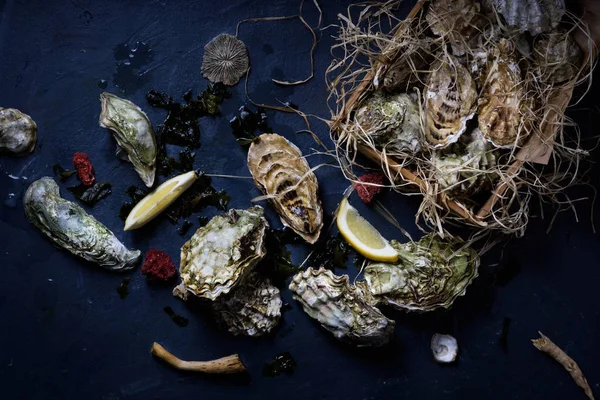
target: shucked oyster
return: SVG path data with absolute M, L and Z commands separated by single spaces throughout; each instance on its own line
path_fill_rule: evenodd
M 521 31 L 529 31 L 533 36 L 551 30 L 557 26 L 565 13 L 565 4 L 564 0 L 491 0 L 498 13 L 502 14 L 509 26 L 515 27 Z
M 310 267 L 308 269 L 295 275 L 288 288 L 294 293 L 293 298 L 300 302 L 305 312 L 315 319 L 338 339 L 345 342 L 359 346 L 380 346 L 389 342 L 393 334 L 395 322 L 387 318 L 376 308 L 372 304 L 372 298 L 367 288 L 361 283 L 350 285 L 348 275 L 336 276 L 329 270 L 322 268 L 317 271 Z
M 477 96 L 476 85 L 469 72 L 455 57 L 450 56 L 435 64 L 430 75 L 427 86 L 425 104 L 425 135 L 428 142 L 435 148 L 442 148 L 457 141 L 460 136 L 466 129 L 466 124 L 474 115 L 474 107 Z
M 100 95 L 102 110 L 100 116 L 100 126 L 111 129 L 119 147 L 118 152 L 124 151 L 137 172 L 147 187 L 152 187 L 155 180 L 157 149 L 154 132 L 148 117 L 137 105 L 129 101 L 105 92 Z
M 258 205 L 245 210 L 239 210 L 233 209 L 224 214 L 218 215 L 211 219 L 207 225 L 198 229 L 192 237 L 181 247 L 181 256 L 180 273 L 182 280 L 181 285 L 175 288 L 174 294 L 185 299 L 188 292 L 200 297 L 215 301 L 220 296 L 228 293 L 245 277 L 250 273 L 253 266 L 264 257 L 266 251 L 264 240 L 265 231 L 268 225 L 263 216 L 264 210 Z
M 478 275 L 479 258 L 476 252 L 468 247 L 464 247 L 464 242 L 460 238 L 448 239 L 441 239 L 434 234 L 430 234 L 423 237 L 420 241 L 401 244 L 396 241 L 390 243 L 400 254 L 399 262 L 395 264 L 376 262 L 371 262 L 365 269 L 364 276 L 371 293 L 380 304 L 387 304 L 398 309 L 409 311 L 431 311 L 440 307 L 449 308 L 458 296 L 464 295 L 467 287 Z
M 485 24 L 485 21 L 480 14 L 480 5 L 478 1 L 474 0 L 435 0 L 432 3 L 426 16 L 426 19 L 433 33 L 439 36 L 447 37 L 450 43 L 455 56 L 461 56 L 465 54 L 468 43 L 478 35 Z
M 23 113 L 16 109 L 0 107 L 0 153 L 5 152 L 20 155 L 31 153 L 35 147 L 37 139 L 37 126 L 33 120 L 29 115 Z
M 140 258 L 140 250 L 128 250 L 114 235 L 111 231 L 76 204 L 60 197 L 58 185 L 49 177 L 45 177 L 31 183 L 24 196 L 24 209 L 28 220 L 57 245 L 86 260 L 95 263 L 108 270 L 121 271 L 133 268 Z
M 356 113 L 355 122 L 360 136 L 367 136 L 376 146 L 385 148 L 388 153 L 407 152 L 415 154 L 421 150 L 421 139 L 422 135 L 419 120 L 419 109 L 417 103 L 407 94 L 388 95 L 377 90 Z
M 221 322 L 228 327 L 229 331 L 235 335 L 260 336 L 269 332 L 276 326 L 280 319 L 282 303 L 279 289 L 271 284 L 269 280 L 262 277 L 254 271 L 229 294 L 221 297 L 212 303 L 213 310 Z
M 571 35 L 563 30 L 559 30 L 537 37 L 534 44 L 534 58 L 541 76 L 544 81 L 552 84 L 559 84 L 573 79 L 577 74 L 581 66 L 583 58 L 581 48 L 576 44 Z
M 271 196 L 270 201 L 280 217 L 283 224 L 291 228 L 309 243 L 315 243 L 319 236 L 323 225 L 323 213 L 320 199 L 318 197 L 318 183 L 315 175 L 299 149 L 293 144 L 280 135 L 274 134 L 262 134 L 251 145 L 248 154 L 248 166 L 256 185 L 264 194 Z

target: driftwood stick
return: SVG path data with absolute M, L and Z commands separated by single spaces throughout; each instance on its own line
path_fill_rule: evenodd
M 213 360 L 207 361 L 185 361 L 180 359 L 165 349 L 158 343 L 154 342 L 151 349 L 151 353 L 155 356 L 161 359 L 175 368 L 181 370 L 207 373 L 222 374 L 242 373 L 248 371 L 238 355 L 236 354 Z
M 533 345 L 539 350 L 549 355 L 562 365 L 570 374 L 578 386 L 582 388 L 589 399 L 594 400 L 594 397 L 591 389 L 586 379 L 577 363 L 547 337 L 539 331 L 541 337 L 538 339 L 532 339 Z

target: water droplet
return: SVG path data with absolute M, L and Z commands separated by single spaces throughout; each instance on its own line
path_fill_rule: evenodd
M 15 195 L 15 193 L 9 193 L 7 198 L 5 199 L 4 204 L 7 207 L 12 208 L 16 208 L 17 204 L 17 199 Z
M 108 85 L 108 84 L 107 80 L 101 79 L 98 83 L 98 87 L 102 89 L 106 89 Z

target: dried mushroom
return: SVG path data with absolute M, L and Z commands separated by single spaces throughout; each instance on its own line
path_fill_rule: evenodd
M 37 125 L 30 116 L 16 109 L 0 107 L 0 153 L 9 153 L 19 155 L 23 155 L 31 153 L 35 147 L 37 139 Z
M 203 47 L 205 51 L 203 58 L 201 70 L 204 77 L 213 83 L 221 82 L 228 86 L 235 85 L 248 69 L 249 65 L 249 60 L 245 44 L 234 36 L 227 34 L 220 34 Z
M 502 15 L 510 27 L 514 27 L 521 31 L 527 31 L 534 35 L 549 31 L 557 26 L 565 13 L 565 5 L 564 0 L 491 0 L 497 12 Z
M 431 349 L 435 360 L 440 363 L 450 363 L 455 361 L 458 354 L 458 345 L 457 340 L 453 337 L 449 335 L 435 333 L 431 340 Z

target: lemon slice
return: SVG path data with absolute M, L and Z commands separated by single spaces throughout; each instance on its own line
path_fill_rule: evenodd
M 397 262 L 399 254 L 389 243 L 367 220 L 360 216 L 357 210 L 349 204 L 345 197 L 340 204 L 337 214 L 337 225 L 340 232 L 346 241 L 358 252 L 366 258 L 377 261 L 390 262 Z
M 198 177 L 194 170 L 186 173 L 173 177 L 162 184 L 152 192 L 142 199 L 130 212 L 125 222 L 124 231 L 136 229 L 144 225 L 153 219 L 176 200 L 179 196 L 193 184 Z

